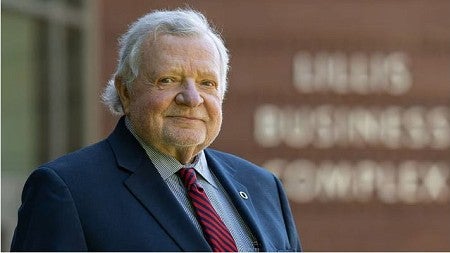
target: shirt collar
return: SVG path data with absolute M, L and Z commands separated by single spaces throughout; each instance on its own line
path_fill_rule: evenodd
M 172 157 L 162 153 L 150 145 L 147 145 L 135 132 L 128 118 L 126 116 L 125 120 L 125 124 L 127 128 L 138 141 L 143 148 L 161 176 L 165 181 L 183 167 L 188 168 L 195 168 L 197 175 L 201 175 L 208 183 L 217 188 L 217 185 L 215 181 L 212 173 L 208 167 L 206 158 L 203 150 L 197 155 L 193 163 L 182 165 L 179 161 Z

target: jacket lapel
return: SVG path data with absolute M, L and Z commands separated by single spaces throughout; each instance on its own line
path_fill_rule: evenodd
M 266 251 L 267 247 L 264 243 L 271 240 L 265 239 L 264 231 L 261 230 L 258 225 L 260 222 L 254 214 L 257 214 L 253 205 L 253 201 L 257 201 L 257 196 L 252 196 L 252 193 L 248 191 L 244 184 L 243 180 L 239 180 L 235 175 L 238 168 L 233 168 L 225 161 L 216 155 L 206 149 L 205 153 L 208 165 L 220 182 L 221 184 L 227 192 L 232 201 L 242 218 L 258 241 L 259 245 L 261 251 Z M 242 192 L 247 195 L 247 199 L 241 196 Z
M 184 251 L 211 251 L 211 249 L 206 241 L 193 224 L 177 200 L 161 177 L 141 146 L 127 129 L 122 118 L 114 131 L 108 139 L 114 151 L 119 166 L 131 172 L 131 175 L 125 180 L 124 184 L 129 190 L 142 204 L 164 229 L 167 233 L 179 246 Z
M 157 171 L 151 164 L 144 164 L 140 168 L 125 181 L 125 184 L 133 194 L 145 207 L 180 247 L 185 251 L 210 251 L 209 245 L 204 238 L 195 227 L 187 215 Z

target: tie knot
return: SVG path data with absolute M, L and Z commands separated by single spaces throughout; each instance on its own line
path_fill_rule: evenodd
M 181 168 L 178 172 L 178 173 L 184 184 L 187 189 L 188 189 L 193 185 L 196 183 L 197 179 L 194 168 Z

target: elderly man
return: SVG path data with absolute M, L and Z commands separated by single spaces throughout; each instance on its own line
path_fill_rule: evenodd
M 227 85 L 228 53 L 220 36 L 214 32 L 202 14 L 192 10 L 153 11 L 137 20 L 120 41 L 119 65 L 103 96 L 104 101 L 114 113 L 122 116 L 113 132 L 107 139 L 43 165 L 33 172 L 24 187 L 18 222 L 11 249 L 15 251 L 234 251 L 297 251 L 302 250 L 288 202 L 279 180 L 271 173 L 247 161 L 232 155 L 207 148 L 219 133 L 222 120 L 222 104 Z

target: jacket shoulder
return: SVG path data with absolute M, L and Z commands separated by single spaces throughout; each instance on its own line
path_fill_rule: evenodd
M 64 155 L 52 161 L 46 163 L 39 166 L 39 168 L 48 168 L 60 173 L 68 172 L 75 169 L 79 171 L 84 168 L 88 169 L 92 167 L 96 167 L 110 163 L 116 159 L 112 159 L 114 155 L 112 151 L 110 146 L 106 140 L 101 141 Z

